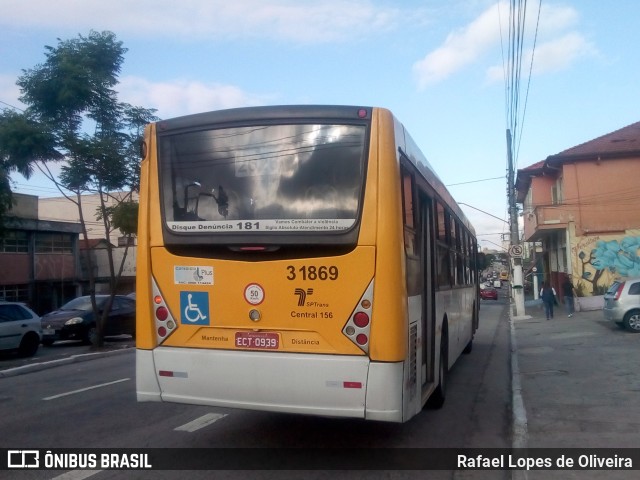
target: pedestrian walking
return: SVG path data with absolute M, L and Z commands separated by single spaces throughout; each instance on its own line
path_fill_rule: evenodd
M 540 298 L 542 299 L 545 311 L 546 319 L 549 320 L 553 318 L 553 311 L 554 303 L 556 303 L 556 292 L 554 288 L 550 286 L 547 282 L 544 282 L 541 289 L 540 294 Z
M 565 303 L 565 307 L 569 318 L 573 316 L 574 312 L 574 294 L 575 290 L 570 278 L 571 277 L 566 277 L 565 281 L 562 286 L 564 299 Z

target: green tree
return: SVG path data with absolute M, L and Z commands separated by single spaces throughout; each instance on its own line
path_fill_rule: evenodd
M 62 160 L 62 156 L 54 147 L 55 142 L 51 133 L 42 125 L 27 114 L 21 114 L 5 108 L 0 114 L 0 233 L 2 232 L 6 215 L 12 206 L 12 200 L 10 174 L 16 172 L 22 174 L 25 178 L 29 178 L 33 172 L 35 161 Z
M 71 40 L 58 40 L 57 47 L 45 46 L 46 62 L 24 71 L 17 82 L 22 94 L 20 100 L 28 107 L 23 114 L 5 112 L 0 120 L 0 152 L 4 172 L 18 171 L 28 178 L 35 166 L 42 170 L 64 195 L 77 206 L 84 239 L 89 239 L 82 206 L 83 195 L 94 194 L 100 199 L 96 219 L 101 220 L 107 240 L 114 228 L 121 228 L 126 235 L 135 235 L 130 215 L 138 211 L 130 205 L 119 207 L 133 202 L 132 195 L 139 187 L 139 144 L 144 125 L 158 119 L 154 116 L 155 110 L 132 106 L 118 101 L 116 88 L 126 50 L 112 32 L 92 32 L 86 37 L 81 35 Z M 110 241 L 108 244 L 111 298 L 104 311 L 98 312 L 95 302 L 95 277 L 92 257 L 88 251 L 84 259 L 87 265 L 89 288 L 97 321 L 97 347 L 103 344 L 103 328 L 122 272 L 125 257 L 116 272 Z M 52 161 L 63 161 L 60 175 L 55 177 L 48 165 Z
M 487 254 L 483 253 L 484 252 L 479 252 L 477 255 L 477 267 L 478 271 L 482 271 L 486 269 L 491 264 L 487 262 Z

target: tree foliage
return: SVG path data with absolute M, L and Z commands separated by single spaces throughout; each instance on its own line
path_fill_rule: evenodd
M 137 234 L 137 228 L 138 224 L 137 219 L 138 217 L 139 203 L 130 201 L 128 202 L 122 202 L 117 205 L 110 208 L 109 212 L 114 228 L 118 229 L 125 235 L 133 235 Z
M 488 261 L 488 257 L 489 255 L 482 252 L 477 253 L 477 268 L 480 272 L 484 270 L 490 266 L 490 264 Z
M 12 201 L 10 177 L 10 173 L 17 172 L 28 178 L 32 175 L 35 161 L 56 161 L 62 159 L 62 155 L 54 148 L 55 142 L 51 132 L 42 125 L 26 114 L 20 114 L 5 108 L 0 114 L 0 233 L 4 222 L 4 218 L 12 206 Z
M 2 214 L 9 174 L 16 170 L 29 179 L 35 167 L 40 168 L 69 200 L 74 202 L 78 207 L 83 234 L 87 239 L 87 230 L 82 208 L 82 195 L 87 194 L 98 194 L 100 204 L 96 218 L 102 221 L 107 239 L 114 227 L 120 228 L 126 236 L 136 234 L 131 215 L 138 211 L 130 205 L 119 207 L 120 202 L 131 203 L 132 193 L 139 188 L 139 145 L 144 125 L 155 120 L 154 110 L 119 102 L 116 89 L 126 50 L 113 33 L 91 31 L 89 35 L 66 40 L 59 40 L 56 46 L 45 46 L 45 62 L 25 71 L 16 82 L 21 89 L 21 100 L 28 108 L 22 113 L 4 111 L 0 117 L 0 215 Z M 111 292 L 115 293 L 122 265 L 117 273 L 110 248 Z M 91 256 L 88 256 L 89 292 L 95 294 L 95 280 L 91 266 Z M 48 167 L 48 163 L 63 161 L 60 175 L 56 178 Z M 100 344 L 102 341 L 102 325 L 98 325 Z M 104 314 L 105 319 L 110 307 L 110 301 Z M 121 191 L 130 192 L 123 196 Z

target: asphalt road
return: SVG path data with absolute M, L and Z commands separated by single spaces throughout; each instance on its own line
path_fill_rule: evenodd
M 45 346 L 41 345 L 34 356 L 25 358 L 20 356 L 15 352 L 10 352 L 4 351 L 0 352 L 0 372 L 18 367 L 22 367 L 36 364 L 53 362 L 75 356 L 81 356 L 97 352 L 91 346 L 77 340 L 65 340 L 56 342 L 50 346 Z M 131 348 L 135 346 L 135 340 L 128 335 L 122 335 L 115 337 L 109 337 L 105 339 L 105 350 L 115 350 Z
M 509 347 L 509 321 L 504 301 L 482 303 L 479 329 L 471 353 L 460 358 L 450 373 L 447 402 L 441 410 L 426 410 L 406 424 L 393 424 L 344 419 L 333 419 L 173 404 L 137 403 L 135 393 L 135 354 L 132 348 L 83 362 L 66 363 L 25 374 L 0 378 L 0 404 L 4 413 L 0 418 L 0 432 L 10 432 L 0 436 L 0 448 L 248 448 L 385 448 L 486 447 L 507 448 L 511 446 Z M 313 478 L 384 479 L 425 478 L 425 472 L 411 471 L 233 471 L 215 472 L 215 478 Z M 40 479 L 69 479 L 182 478 L 186 473 L 172 471 L 134 472 L 118 471 L 38 471 L 11 471 L 11 478 Z M 429 478 L 442 479 L 456 478 L 483 479 L 510 478 L 510 472 L 486 471 L 429 471 Z M 212 478 L 210 471 L 188 471 L 190 479 Z

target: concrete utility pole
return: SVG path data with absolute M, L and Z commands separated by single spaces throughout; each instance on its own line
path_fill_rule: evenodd
M 516 203 L 514 181 L 514 174 L 511 131 L 508 128 L 506 132 L 507 142 L 508 164 L 507 195 L 509 207 L 510 225 L 510 255 L 512 271 L 512 292 L 516 309 L 516 316 L 525 316 L 524 299 L 524 289 L 522 261 L 522 246 L 520 242 L 518 228 L 518 215 Z

